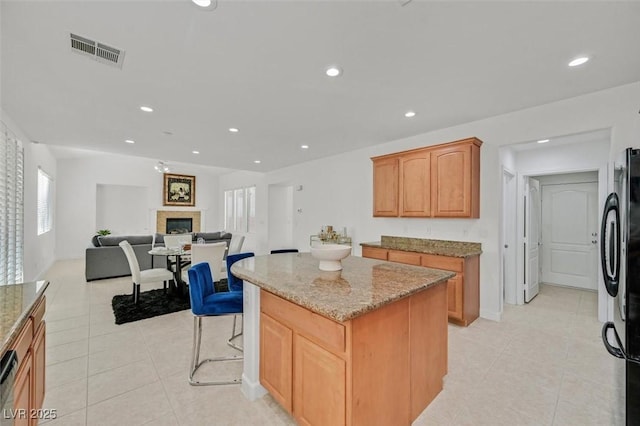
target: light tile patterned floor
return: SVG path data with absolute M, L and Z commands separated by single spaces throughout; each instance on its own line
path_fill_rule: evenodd
M 192 336 L 192 319 L 190 310 L 118 326 L 114 324 L 111 303 L 112 295 L 130 292 L 130 277 L 85 283 L 83 260 L 58 261 L 45 277 L 51 281 L 47 294 L 47 395 L 43 407 L 57 410 L 58 418 L 44 423 L 48 425 L 288 425 L 296 423 L 268 396 L 252 403 L 243 398 L 238 386 L 210 387 L 190 387 L 186 380 Z M 528 306 L 505 306 L 504 321 L 498 322 L 479 319 L 466 328 L 449 325 L 449 372 L 443 390 L 414 423 L 418 425 L 623 425 L 625 420 L 619 405 L 623 397 L 622 364 L 605 351 L 600 340 L 600 325 L 596 317 L 596 293 L 543 285 L 540 295 Z M 230 318 L 213 318 L 204 323 L 203 353 L 233 351 L 223 343 L 231 327 Z M 228 367 L 221 374 L 234 373 Z

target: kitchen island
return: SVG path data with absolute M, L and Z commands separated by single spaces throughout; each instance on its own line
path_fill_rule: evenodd
M 318 261 L 305 253 L 287 253 L 243 259 L 232 266 L 232 273 L 245 280 L 243 392 L 251 399 L 260 395 L 263 386 L 300 424 L 316 425 L 409 424 L 418 416 L 442 389 L 442 379 L 447 370 L 447 280 L 455 274 L 450 272 L 352 256 L 343 260 L 343 271 L 327 272 L 318 270 Z

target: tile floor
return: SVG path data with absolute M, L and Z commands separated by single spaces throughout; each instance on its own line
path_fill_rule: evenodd
M 44 408 L 57 409 L 58 418 L 40 424 L 69 426 L 80 425 L 286 425 L 296 424 L 268 395 L 252 404 L 243 397 L 237 385 L 218 387 L 190 387 L 186 379 L 190 358 L 192 323 L 190 310 L 118 326 L 114 324 L 110 301 L 113 295 L 130 292 L 130 277 L 85 283 L 83 260 L 58 261 L 45 276 L 51 283 L 47 293 L 47 391 Z M 530 305 L 506 306 L 502 322 L 479 319 L 467 328 L 449 325 L 449 372 L 443 390 L 413 424 L 422 425 L 623 425 L 625 420 L 618 407 L 624 392 L 620 387 L 623 364 L 605 352 L 600 339 L 600 324 L 596 319 L 596 293 L 543 285 L 541 292 Z M 226 336 L 231 326 L 228 318 L 213 318 L 204 323 L 203 352 L 228 350 L 220 333 Z

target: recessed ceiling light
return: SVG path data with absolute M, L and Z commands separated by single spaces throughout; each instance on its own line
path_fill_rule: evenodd
M 310 147 L 307 145 L 301 145 L 301 149 L 307 149 Z
M 239 129 L 235 128 L 229 128 L 229 130 L 228 128 L 229 132 L 235 133 L 239 132 Z
M 261 163 L 261 160 L 254 160 L 254 163 L 259 164 Z
M 405 117 L 410 118 L 417 116 L 415 115 L 417 114 L 413 111 L 407 111 L 404 115 Z
M 581 65 L 589 61 L 589 57 L 583 56 L 584 57 L 579 57 L 569 62 L 568 66 L 573 67 Z
M 546 143 L 550 141 L 549 139 L 544 139 L 542 140 L 538 140 L 537 143 L 541 144 Z
M 128 139 L 124 141 L 129 144 L 133 144 L 136 142 L 133 140 Z
M 192 151 L 193 154 L 199 154 L 200 152 L 196 150 Z
M 342 74 L 342 69 L 336 66 L 331 66 L 327 68 L 325 72 L 327 76 L 334 77 L 336 77 Z
M 200 7 L 201 7 L 205 8 L 210 6 L 212 2 L 210 1 L 212 0 L 192 0 L 193 3 Z
M 152 108 L 148 106 L 141 106 L 140 109 L 145 112 L 153 112 L 153 108 Z

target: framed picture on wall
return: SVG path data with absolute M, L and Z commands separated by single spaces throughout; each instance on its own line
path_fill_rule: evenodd
M 196 184 L 196 176 L 171 174 L 165 173 L 164 176 L 163 199 L 163 206 L 195 206 Z

